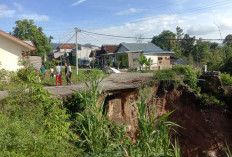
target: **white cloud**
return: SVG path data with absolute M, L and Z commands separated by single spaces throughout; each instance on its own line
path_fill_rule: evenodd
M 15 10 L 9 10 L 6 5 L 0 5 L 0 17 L 13 17 L 15 13 Z
M 198 25 L 192 25 L 187 31 L 188 34 L 193 35 L 205 35 L 216 32 L 217 30 L 218 32 L 218 29 L 216 25 L 212 23 L 211 25 L 207 24 L 203 25 L 202 24 Z
M 72 6 L 76 6 L 86 1 L 87 0 L 79 0 L 74 3 L 70 5 Z
M 16 10 L 22 11 L 23 10 L 23 6 L 20 4 L 16 2 L 13 3 L 13 5 L 18 9 Z
M 182 14 L 165 14 L 138 19 L 133 22 L 127 22 L 119 26 L 114 26 L 94 29 L 88 30 L 92 32 L 105 34 L 112 35 L 123 36 L 134 37 L 139 34 L 141 34 L 145 37 L 151 38 L 152 36 L 160 34 L 164 30 L 169 30 L 175 32 L 177 26 L 181 27 L 184 31 L 184 33 L 188 33 L 197 38 L 201 37 L 205 39 L 221 39 L 220 31 L 223 39 L 227 35 L 232 33 L 232 16 L 231 18 L 232 11 L 229 7 L 227 10 L 225 8 L 223 12 L 217 10 L 202 13 Z M 109 37 L 91 34 L 80 32 L 78 37 L 78 41 L 82 44 L 87 43 L 91 43 L 96 45 L 109 44 L 118 44 L 122 42 L 135 42 L 135 39 L 129 39 Z M 145 40 L 142 42 L 147 42 L 151 40 Z M 219 29 L 215 26 L 218 25 Z M 74 38 L 72 42 L 75 42 Z
M 20 18 L 27 19 L 32 19 L 36 21 L 49 21 L 50 20 L 48 16 L 46 15 L 40 15 L 36 13 L 32 14 L 24 14 L 20 15 Z
M 142 9 L 130 8 L 131 9 L 124 10 L 116 13 L 116 15 L 120 15 L 119 16 L 123 15 L 127 15 L 136 13 L 144 11 Z

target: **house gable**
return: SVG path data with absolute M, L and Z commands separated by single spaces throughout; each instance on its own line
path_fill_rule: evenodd
M 2 31 L 0 31 L 0 56 L 1 68 L 12 71 L 16 71 L 18 69 L 22 67 L 23 66 L 18 65 L 19 56 L 20 57 L 22 57 L 22 53 L 28 52 L 36 49 L 32 46 L 17 38 L 12 36 L 9 34 Z
M 127 48 L 122 44 L 120 44 L 118 48 L 115 52 L 116 53 L 125 53 L 125 52 L 130 50 Z

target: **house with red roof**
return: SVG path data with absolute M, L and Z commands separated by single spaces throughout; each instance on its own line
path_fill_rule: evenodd
M 76 46 L 74 44 L 66 43 L 62 43 L 61 45 L 57 47 L 57 51 L 61 53 L 68 53 L 72 51 L 72 48 L 73 50 Z
M 97 49 L 93 51 L 90 53 L 90 57 L 95 58 L 96 62 L 99 66 L 103 66 L 108 63 L 108 60 L 109 62 L 111 56 L 108 54 L 113 54 L 118 48 L 119 45 L 102 45 L 100 49 Z
M 18 62 L 20 58 L 24 58 L 26 57 L 30 58 L 30 52 L 36 50 L 36 48 L 33 43 L 34 42 L 28 41 L 24 41 L 17 38 L 1 30 L 0 31 L 0 61 L 1 65 L 0 68 L 2 68 L 11 71 L 18 71 L 16 70 L 21 68 L 23 67 L 19 65 Z

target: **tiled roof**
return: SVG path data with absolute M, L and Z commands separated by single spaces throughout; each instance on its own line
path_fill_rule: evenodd
M 76 46 L 72 44 L 67 43 L 63 43 L 58 47 L 61 49 L 74 49 Z
M 1 30 L 0 31 L 0 36 L 4 36 L 3 37 L 13 41 L 27 48 L 32 51 L 36 50 L 36 47 L 35 46 L 31 46 L 31 45 L 21 40 L 20 39 L 13 36 Z
M 119 45 L 102 45 L 102 50 L 103 50 L 107 53 L 114 53 L 117 49 Z

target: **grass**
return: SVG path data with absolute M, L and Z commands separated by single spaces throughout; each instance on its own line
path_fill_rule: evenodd
M 73 83 L 76 84 L 78 83 L 87 81 L 90 75 L 94 74 L 92 73 L 97 73 L 98 76 L 104 78 L 109 76 L 109 74 L 106 74 L 101 71 L 102 70 L 96 69 L 79 69 L 78 74 L 76 76 L 75 67 L 72 67 L 72 78 L 71 78 Z M 7 82 L 5 81 L 0 81 L 0 91 L 8 90 L 12 90 L 24 83 L 21 78 L 17 77 L 16 73 L 11 75 L 11 80 Z M 40 74 L 42 73 L 37 74 L 35 73 L 38 77 L 39 76 L 44 79 L 40 79 L 41 81 L 42 82 L 38 84 L 41 84 L 45 86 L 55 86 L 56 84 L 56 76 L 53 77 L 55 78 L 52 78 L 49 70 L 46 70 L 45 75 Z M 64 69 L 62 69 L 62 83 L 65 84 L 66 84 L 66 79 L 64 73 Z M 28 85 L 32 85 L 36 83 L 31 83 L 27 82 Z M 25 75 L 23 72 L 22 76 Z
M 75 67 L 72 67 L 72 75 L 71 79 L 74 84 L 81 82 L 83 82 L 87 81 L 89 77 L 91 74 L 91 73 L 95 72 L 97 73 L 104 78 L 109 76 L 109 75 L 104 73 L 101 71 L 97 69 L 79 69 L 78 74 L 77 76 L 76 72 Z M 48 86 L 52 86 L 56 85 L 56 77 L 55 75 L 53 79 L 50 75 L 50 71 L 48 70 L 46 70 L 45 74 L 45 78 L 41 81 L 42 85 Z M 64 84 L 66 83 L 66 79 L 64 69 L 63 67 L 62 72 L 62 83 Z

